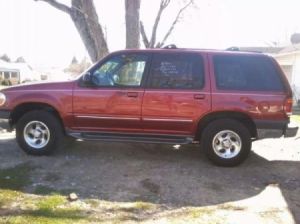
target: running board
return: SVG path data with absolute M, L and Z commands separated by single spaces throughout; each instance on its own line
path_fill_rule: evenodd
M 120 142 L 130 142 L 149 143 L 170 144 L 188 144 L 193 143 L 193 137 L 189 136 L 173 135 L 161 135 L 141 134 L 137 134 L 131 133 L 133 134 L 115 133 L 93 132 L 74 132 L 73 131 L 66 133 L 70 136 L 79 139 L 86 140 L 99 141 Z

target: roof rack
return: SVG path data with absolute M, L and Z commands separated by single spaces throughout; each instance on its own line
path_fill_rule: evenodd
M 264 52 L 252 50 L 243 50 L 242 48 L 242 50 L 238 47 L 232 46 L 234 47 L 230 47 L 225 50 L 228 51 L 239 51 L 243 52 L 258 53 L 262 53 Z
M 237 47 L 233 46 L 234 47 L 230 47 L 225 50 L 227 51 L 239 51 L 241 50 Z
M 163 49 L 177 49 L 177 46 L 174 44 L 171 44 L 164 46 Z

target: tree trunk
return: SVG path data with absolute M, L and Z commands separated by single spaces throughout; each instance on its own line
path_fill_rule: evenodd
M 106 40 L 105 39 L 103 30 L 98 20 L 97 12 L 96 12 L 93 0 L 72 0 L 72 9 L 70 15 L 74 23 L 87 50 L 92 61 L 95 62 L 106 56 L 109 52 Z
M 125 0 L 125 11 L 126 31 L 126 48 L 139 48 L 140 46 L 140 17 L 139 13 L 140 9 L 140 0 Z
M 105 56 L 109 53 L 107 42 L 104 36 L 103 30 L 99 22 L 97 13 L 94 5 L 93 0 L 72 0 L 71 8 L 68 6 L 55 0 L 34 0 L 37 1 L 43 1 L 47 3 L 57 9 L 62 11 L 66 13 L 70 16 L 73 21 L 78 32 L 87 50 L 92 62 L 96 62 Z

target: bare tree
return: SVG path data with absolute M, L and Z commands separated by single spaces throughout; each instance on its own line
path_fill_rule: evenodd
M 66 5 L 55 0 L 34 0 L 37 1 L 42 1 L 47 3 L 57 9 L 68 14 L 71 18 L 85 46 L 92 61 L 94 62 L 102 58 L 107 55 L 109 51 L 105 35 L 102 27 L 99 21 L 97 13 L 94 4 L 93 0 L 72 0 L 70 7 Z M 126 48 L 139 48 L 139 37 L 140 35 L 139 20 L 140 0 L 125 0 L 126 20 Z
M 15 62 L 18 63 L 26 63 L 25 59 L 21 56 L 17 58 Z
M 147 35 L 142 21 L 140 21 L 140 30 L 142 38 L 143 43 L 146 48 L 159 48 L 163 46 L 173 31 L 176 25 L 180 20 L 181 17 L 183 13 L 187 8 L 193 4 L 193 0 L 188 0 L 188 2 L 182 7 L 181 7 L 176 16 L 170 27 L 167 31 L 163 38 L 160 42 L 157 42 L 157 30 L 159 26 L 160 20 L 161 22 L 161 17 L 166 8 L 168 7 L 171 1 L 172 0 L 161 0 L 159 9 L 155 19 L 155 21 L 152 28 L 151 38 L 149 39 Z
M 300 33 L 295 33 L 291 35 L 290 40 L 292 44 L 299 44 L 300 42 Z
M 85 46 L 92 61 L 94 62 L 98 60 L 107 55 L 109 51 L 106 40 L 105 41 L 103 29 L 99 22 L 97 13 L 94 5 L 93 0 L 72 0 L 71 3 L 71 7 L 70 7 L 55 0 L 34 0 L 37 1 L 42 1 L 47 3 L 59 10 L 68 14 L 71 18 Z
M 2 54 L 4 55 L 0 56 L 0 59 L 6 62 L 11 62 L 11 60 L 8 56 L 7 54 Z
M 140 28 L 139 24 L 140 18 L 140 6 L 141 0 L 125 0 L 125 11 L 126 31 L 126 48 L 139 48 L 140 46 Z

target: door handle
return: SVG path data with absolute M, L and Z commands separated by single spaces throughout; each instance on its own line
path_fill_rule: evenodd
M 134 98 L 138 97 L 138 92 L 127 92 L 127 96 L 129 97 L 133 97 Z
M 194 97 L 194 99 L 199 100 L 205 99 L 205 94 L 195 94 Z

